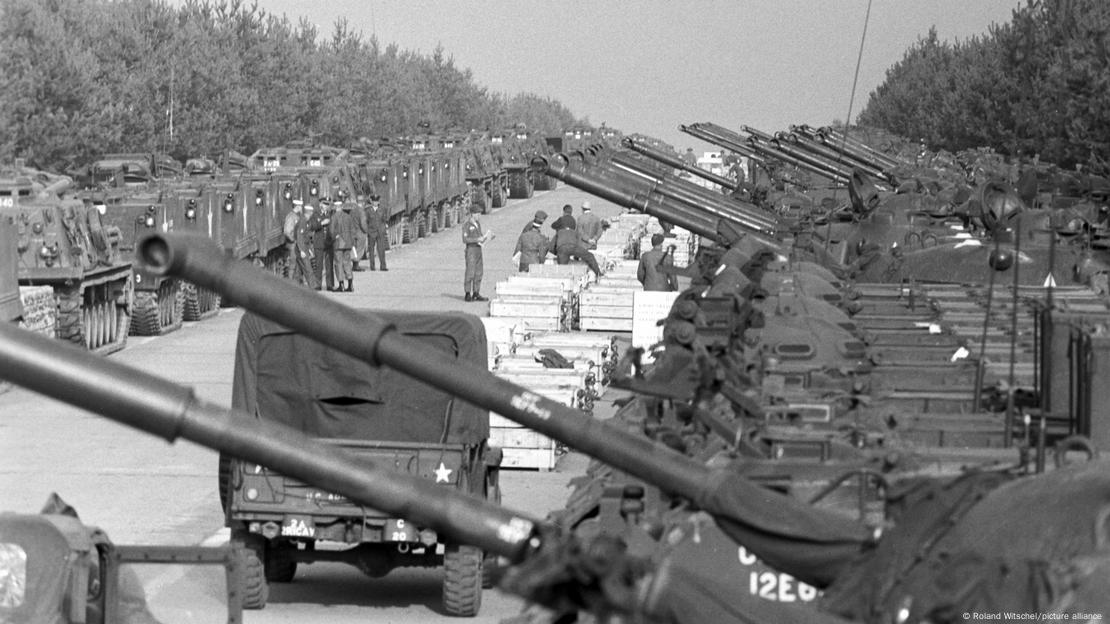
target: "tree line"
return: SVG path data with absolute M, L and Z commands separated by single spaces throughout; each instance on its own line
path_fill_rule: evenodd
M 579 122 L 558 100 L 527 93 L 514 95 L 490 93 L 440 47 L 426 55 L 360 35 L 342 18 L 326 36 L 304 17 L 296 24 L 238 0 L 188 0 L 178 8 L 159 0 L 0 0 L 0 162 L 19 157 L 42 169 L 61 169 L 104 152 L 165 152 L 179 159 L 233 149 L 249 153 L 257 148 L 309 137 L 324 143 L 348 145 L 362 137 L 375 138 L 422 132 L 500 129 L 520 123 L 548 135 Z
M 1038 156 L 1069 168 L 1078 164 L 1106 173 L 1110 150 L 1110 4 L 1103 0 L 1028 0 L 1026 5 L 1013 10 L 1011 22 L 992 25 L 987 34 L 952 43 L 940 41 L 934 28 L 906 52 L 902 60 L 891 67 L 857 120 L 860 124 L 877 126 L 951 152 L 984 145 L 1009 156 Z

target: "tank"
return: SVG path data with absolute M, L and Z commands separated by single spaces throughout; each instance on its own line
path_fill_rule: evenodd
M 111 353 L 124 347 L 130 325 L 133 287 L 131 263 L 125 259 L 120 248 L 121 235 L 120 229 L 104 224 L 102 212 L 91 203 L 65 193 L 73 183 L 68 177 L 51 175 L 18 166 L 4 167 L 0 175 L 0 216 L 14 220 L 18 236 L 19 270 L 18 278 L 21 285 L 47 285 L 53 289 L 57 305 L 57 337 L 78 344 L 98 353 Z

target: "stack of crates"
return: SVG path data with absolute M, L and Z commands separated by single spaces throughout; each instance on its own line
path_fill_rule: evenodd
M 490 299 L 490 317 L 517 319 L 528 331 L 568 331 L 573 325 L 580 292 L 589 279 L 584 266 L 565 265 L 556 269 L 545 269 L 541 266 L 529 267 L 535 270 L 510 276 L 507 280 L 496 283 L 494 298 Z
M 644 290 L 636 277 L 639 260 L 622 260 L 612 264 L 607 273 L 579 295 L 579 326 L 584 331 L 612 331 L 631 332 L 633 315 L 633 292 Z

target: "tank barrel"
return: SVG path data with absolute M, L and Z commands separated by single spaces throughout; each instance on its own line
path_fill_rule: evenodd
M 518 562 L 533 548 L 538 528 L 537 521 L 481 499 L 438 486 L 428 480 L 390 471 L 363 460 L 354 460 L 342 451 L 280 424 L 270 423 L 198 399 L 192 390 L 64 343 L 3 323 L 0 327 L 0 377 L 29 389 L 171 441 L 182 438 L 268 468 L 371 507 L 431 527 L 464 543 L 471 544 Z
M 674 198 L 674 188 L 656 178 L 646 177 L 611 165 L 585 164 L 571 167 L 566 158 L 551 158 L 541 157 L 536 165 L 538 169 L 566 183 L 619 204 L 676 224 L 702 236 L 725 242 L 746 231 L 765 245 L 776 250 L 781 249 L 781 244 L 764 235 L 768 230 L 768 216 L 756 213 L 750 218 L 729 210 L 727 214 L 718 209 L 712 209 L 699 200 L 681 200 Z
M 901 165 L 896 159 L 875 149 L 870 146 L 840 132 L 830 127 L 824 127 L 817 130 L 816 133 L 821 140 L 827 144 L 832 145 L 844 145 L 867 154 L 888 167 L 895 167 Z
M 729 219 L 748 228 L 764 232 L 772 232 L 777 224 L 776 220 L 755 206 L 743 203 L 699 186 L 686 180 L 678 179 L 668 175 L 660 176 L 644 163 L 626 154 L 613 154 L 609 160 L 612 165 L 632 171 L 641 175 L 650 177 L 657 185 L 659 192 L 680 201 L 713 213 L 722 218 Z M 604 167 L 603 162 L 597 165 Z
M 74 183 L 72 178 L 68 176 L 58 176 L 59 179 L 56 180 L 47 185 L 42 189 L 41 194 L 47 196 L 57 196 L 62 194 L 72 188 Z
M 738 189 L 738 184 L 734 181 L 701 168 L 690 165 L 678 158 L 637 141 L 630 137 L 626 137 L 623 141 L 624 146 L 649 158 L 674 168 L 683 170 L 727 189 L 734 190 Z
M 594 173 L 588 175 L 580 170 L 572 170 L 562 157 L 539 157 L 533 160 L 533 166 L 539 171 L 575 187 L 624 207 L 645 213 L 675 224 L 701 236 L 716 240 L 718 236 L 718 220 L 684 207 L 680 208 L 673 205 L 663 206 L 661 197 L 629 188 Z
M 847 150 L 841 151 L 836 150 L 804 135 L 797 133 L 787 133 L 778 136 L 779 144 L 784 143 L 820 157 L 837 165 L 861 169 L 872 175 L 886 177 L 886 173 L 882 167 L 871 161 L 860 157 Z

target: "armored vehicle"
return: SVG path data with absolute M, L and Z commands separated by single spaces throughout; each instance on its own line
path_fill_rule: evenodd
M 247 316 L 240 324 L 233 389 L 233 407 L 267 421 L 281 423 L 345 451 L 358 460 L 372 461 L 470 495 L 498 501 L 497 476 L 499 453 L 488 447 L 488 412 L 389 369 L 381 368 L 335 352 L 304 336 L 254 316 Z M 267 582 L 291 582 L 299 561 L 333 560 L 351 563 L 370 576 L 381 576 L 400 566 L 445 566 L 444 609 L 455 615 L 475 615 L 480 605 L 482 557 L 480 551 L 448 541 L 427 526 L 352 502 L 343 497 L 283 476 L 268 467 L 222 457 L 220 487 L 233 542 L 248 549 L 245 606 L 260 609 L 267 600 Z M 477 318 L 462 314 L 382 313 L 400 334 L 436 350 L 447 361 L 474 367 L 486 363 L 485 331 Z M 315 548 L 322 541 L 344 544 L 345 550 Z
M 19 281 L 21 285 L 47 285 L 53 288 L 58 308 L 56 336 L 101 353 L 108 353 L 124 348 L 129 327 L 132 299 L 131 263 L 123 258 L 120 249 L 121 231 L 102 222 L 103 213 L 88 202 L 64 194 L 72 185 L 72 180 L 64 176 L 53 176 L 17 165 L 0 170 L 0 216 L 14 220 L 18 235 Z

